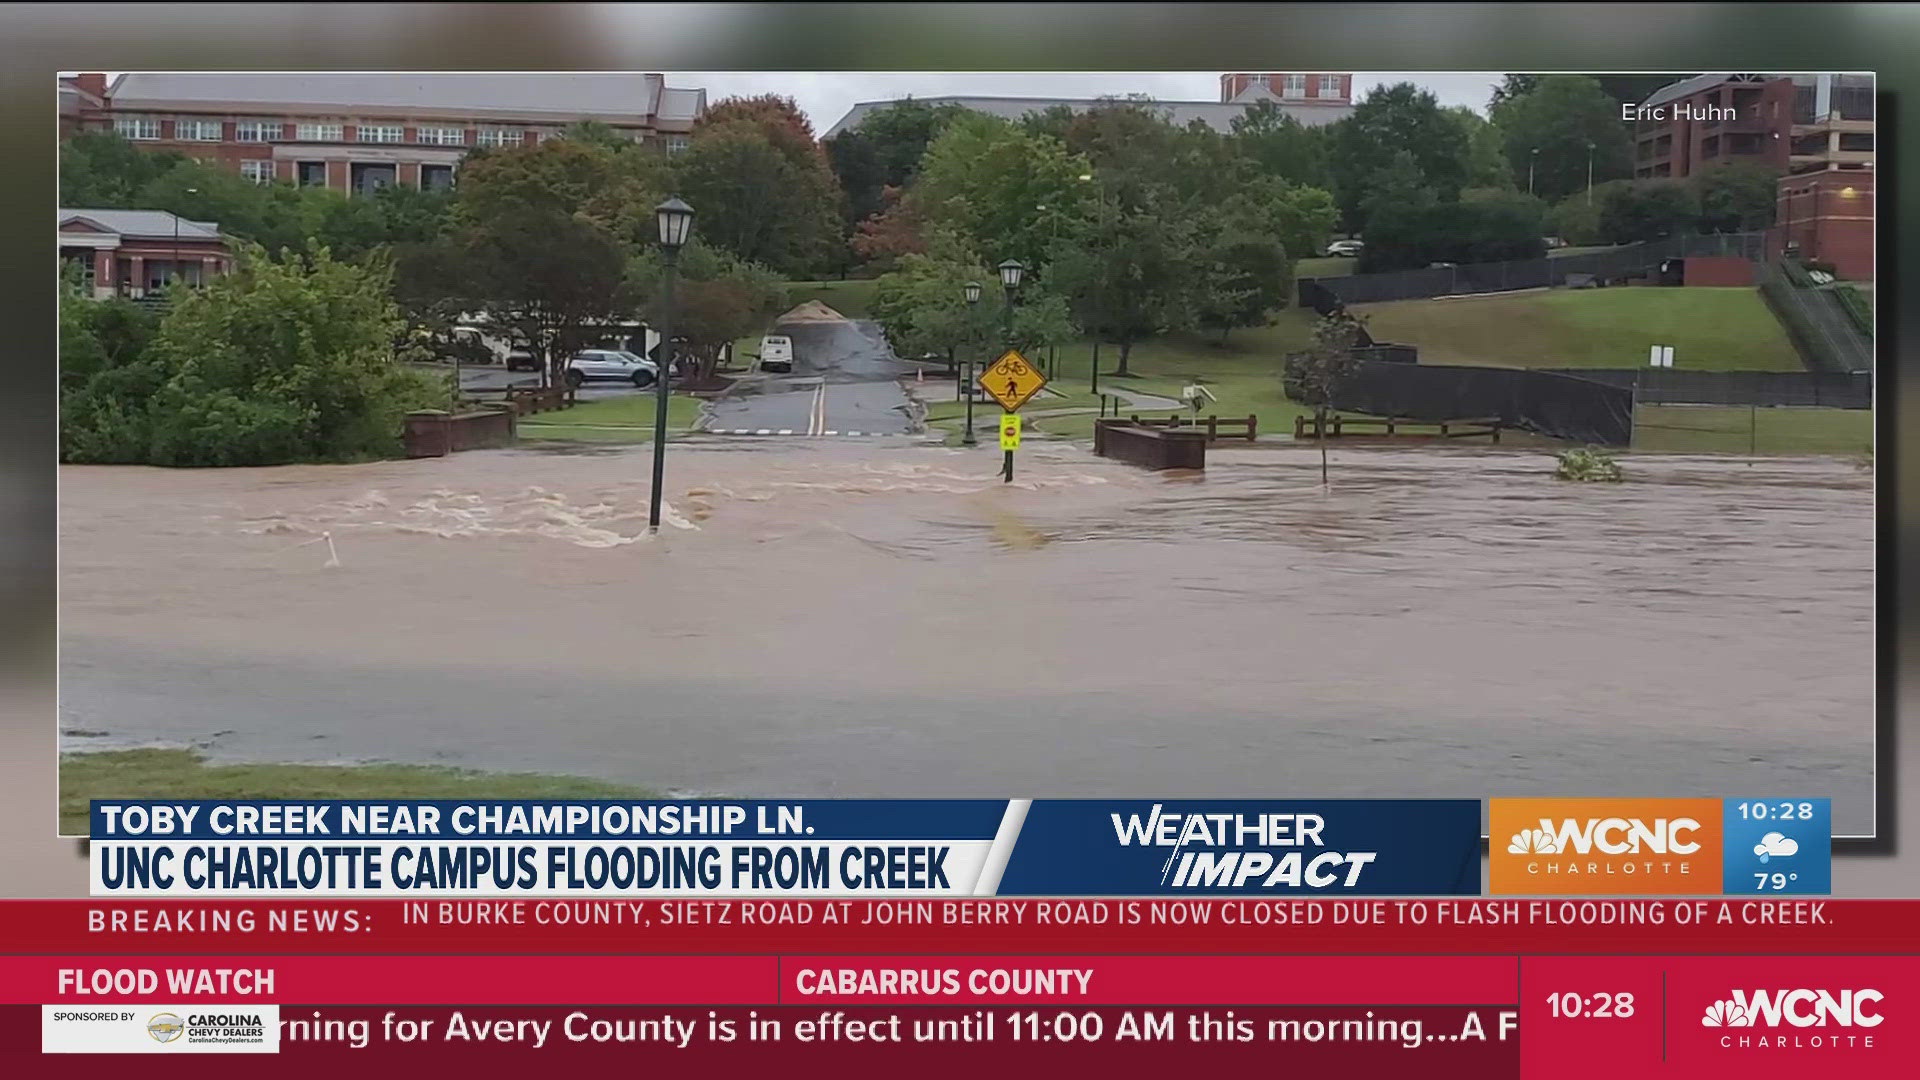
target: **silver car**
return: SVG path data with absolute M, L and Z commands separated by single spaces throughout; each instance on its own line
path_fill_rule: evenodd
M 659 374 L 657 364 L 650 360 L 630 352 L 606 349 L 582 350 L 569 361 L 566 377 L 568 385 L 576 388 L 587 382 L 600 381 L 614 381 L 627 382 L 636 387 L 651 386 Z

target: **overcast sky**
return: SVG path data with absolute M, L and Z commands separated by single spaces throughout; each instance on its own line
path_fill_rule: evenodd
M 856 102 L 953 95 L 1092 98 L 1142 93 L 1160 100 L 1219 101 L 1219 72 L 677 72 L 668 74 L 668 85 L 707 89 L 710 103 L 726 97 L 773 93 L 792 97 L 810 119 L 817 134 L 825 134 Z M 1503 73 L 1354 72 L 1354 96 L 1357 101 L 1376 85 L 1410 81 L 1434 93 L 1443 106 L 1466 105 L 1484 114 L 1493 89 L 1503 78 Z

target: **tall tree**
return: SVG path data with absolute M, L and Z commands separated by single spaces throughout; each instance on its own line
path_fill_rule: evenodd
M 845 197 L 848 223 L 851 227 L 886 209 L 885 189 L 904 190 L 916 176 L 927 147 L 953 118 L 966 111 L 960 106 L 905 99 L 868 113 L 858 126 L 822 142 Z
M 1611 243 L 1618 244 L 1653 240 L 1694 231 L 1700 221 L 1700 202 L 1694 190 L 1682 182 L 1670 180 L 1649 180 L 1615 186 L 1600 205 L 1599 227 L 1604 238 Z
M 137 195 L 152 181 L 188 159 L 175 152 L 152 152 L 139 148 L 115 132 L 82 132 L 61 143 L 59 159 L 59 201 L 63 208 L 137 208 Z
M 1704 232 L 1734 232 L 1771 228 L 1775 218 L 1777 170 L 1749 162 L 1728 162 L 1695 174 L 1691 179 L 1699 200 L 1700 212 L 1699 228 Z
M 1456 106 L 1445 110 L 1460 126 L 1467 139 L 1467 167 L 1466 188 L 1515 188 L 1513 172 L 1509 162 L 1502 132 L 1483 116 L 1468 107 Z
M 1055 290 L 1067 297 L 1075 322 L 1097 341 L 1116 344 L 1120 353 L 1114 375 L 1127 375 L 1133 346 L 1150 336 L 1186 325 L 1192 316 L 1189 272 L 1196 253 L 1193 218 L 1178 212 L 1177 200 L 1158 188 L 1127 199 L 1116 193 L 1104 197 L 1095 216 L 1074 239 L 1061 245 L 1047 277 Z
M 1328 169 L 1328 127 L 1306 127 L 1272 101 L 1255 101 L 1242 115 L 1234 118 L 1231 125 L 1233 141 L 1261 173 L 1299 184 L 1325 189 L 1331 185 Z
M 1632 138 L 1629 125 L 1621 123 L 1618 104 L 1592 77 L 1572 75 L 1541 76 L 1528 92 L 1503 100 L 1493 107 L 1493 120 L 1502 133 L 1506 153 L 1517 187 L 1526 191 L 1531 168 L 1532 193 L 1552 202 L 1586 188 L 1590 156 L 1594 184 L 1632 174 Z
M 701 237 L 744 261 L 760 263 L 789 276 L 802 277 L 821 269 L 841 233 L 836 189 L 824 163 L 797 153 L 797 146 L 782 146 L 769 138 L 764 124 L 739 121 L 707 126 L 675 163 L 680 195 L 695 208 Z
M 1452 201 L 1467 181 L 1468 140 L 1457 121 L 1442 112 L 1433 94 L 1405 82 L 1373 89 L 1350 116 L 1333 126 L 1329 164 L 1337 201 L 1347 226 L 1364 228 L 1364 206 L 1372 192 L 1371 184 L 1375 175 L 1393 165 L 1397 154 L 1407 153 L 1423 187 L 1434 192 L 1441 201 Z
M 697 238 L 684 249 L 679 258 L 672 321 L 677 353 L 693 362 L 691 385 L 701 385 L 711 380 L 732 342 L 758 332 L 786 306 L 787 294 L 778 277 L 765 267 L 747 263 Z M 658 293 L 664 267 L 657 247 L 647 247 L 635 257 L 628 272 L 637 292 L 647 295 L 644 309 L 649 319 L 658 322 L 664 298 Z
M 971 112 L 951 122 L 928 149 L 915 193 L 933 226 L 950 229 L 991 262 L 1010 257 L 1042 269 L 1057 241 L 1092 214 L 1091 185 L 1080 178 L 1093 172 L 1090 162 L 1047 135 L 1034 135 L 1005 120 Z

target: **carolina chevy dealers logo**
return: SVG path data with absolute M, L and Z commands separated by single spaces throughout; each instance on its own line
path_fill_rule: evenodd
M 67 1005 L 42 1006 L 42 1053 L 273 1053 L 279 1050 L 280 1032 L 278 1005 L 148 1005 L 102 1008 Z
M 1784 988 L 1780 989 L 1733 990 L 1728 997 L 1710 1002 L 1700 1020 L 1702 1028 L 1763 1029 L 1757 1032 L 1726 1033 L 1719 1037 L 1720 1046 L 1730 1049 L 1833 1048 L 1855 1047 L 1868 1048 L 1874 1046 L 1872 1034 L 1857 1034 L 1850 1029 L 1873 1029 L 1885 1020 L 1878 1009 L 1885 996 L 1877 989 Z
M 1717 800 L 1665 799 L 1493 799 L 1490 806 L 1490 886 L 1493 893 L 1622 894 L 1720 893 L 1721 804 Z

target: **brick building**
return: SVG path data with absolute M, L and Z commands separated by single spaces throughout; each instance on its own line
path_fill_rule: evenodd
M 461 158 L 471 148 L 532 145 L 583 121 L 596 121 L 635 141 L 673 152 L 686 148 L 693 124 L 706 108 L 705 90 L 667 87 L 663 75 L 642 73 L 490 74 L 455 72 L 401 74 L 355 73 L 128 73 L 108 84 L 101 74 L 61 77 L 62 130 L 115 130 L 141 147 L 169 150 L 231 169 L 259 182 L 278 181 L 358 193 L 393 184 L 436 188 L 450 185 Z
M 1777 190 L 1775 235 L 1783 251 L 1791 252 L 1806 260 L 1831 264 L 1838 276 L 1851 280 L 1872 280 L 1875 275 L 1874 234 L 1874 171 L 1870 169 L 1832 169 L 1781 176 Z
M 78 264 L 82 278 L 96 299 L 119 295 L 138 298 L 163 290 L 176 278 L 194 286 L 232 269 L 233 256 L 216 223 L 191 221 L 161 210 L 64 209 L 58 209 L 58 249 L 62 264 Z
M 1221 102 L 1238 102 L 1266 98 L 1294 105 L 1352 106 L 1352 75 L 1348 73 L 1227 73 L 1220 76 Z
M 1665 178 L 1682 179 L 1706 167 L 1727 162 L 1753 162 L 1784 172 L 1788 166 L 1794 89 L 1792 80 L 1770 76 L 1707 74 L 1674 83 L 1650 95 L 1635 112 L 1635 179 Z

